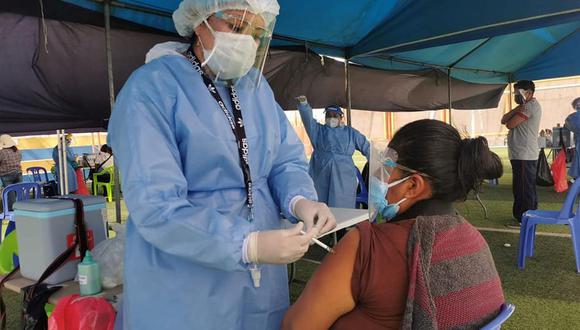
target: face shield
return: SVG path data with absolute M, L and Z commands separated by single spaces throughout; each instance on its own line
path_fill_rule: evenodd
M 207 26 L 211 34 L 210 38 L 204 38 L 207 44 L 202 46 L 204 58 L 202 64 L 210 69 L 214 80 L 235 84 L 243 82 L 252 85 L 257 86 L 262 78 L 262 72 L 280 7 L 277 0 L 183 0 L 172 16 L 177 32 L 185 38 L 191 38 L 196 28 L 203 24 Z
M 406 198 L 390 203 L 387 199 L 388 189 L 394 187 L 411 178 L 411 175 L 416 174 L 429 178 L 429 175 L 417 171 L 397 163 L 398 155 L 394 149 L 388 147 L 388 141 L 371 142 L 371 154 L 369 162 L 369 198 L 368 202 L 369 210 L 369 218 L 372 222 L 379 223 L 391 220 L 399 213 L 399 205 L 404 202 Z M 391 178 L 396 168 L 407 174 L 396 180 Z
M 397 152 L 393 149 L 389 149 L 387 141 L 377 141 L 371 143 L 371 154 L 369 162 L 369 197 L 368 201 L 369 213 L 369 219 L 373 222 L 379 223 L 384 221 L 381 210 L 385 208 L 388 203 L 386 199 L 388 188 L 388 183 L 395 166 L 388 166 L 395 164 L 398 157 Z
M 213 74 L 214 80 L 236 83 L 243 78 L 248 83 L 254 86 L 258 85 L 262 77 L 262 73 L 270 43 L 276 18 L 272 15 L 266 19 L 263 14 L 256 14 L 247 10 L 227 10 L 216 12 L 204 21 L 213 36 L 213 46 L 209 49 L 208 45 L 202 45 L 205 59 L 201 66 L 207 66 Z

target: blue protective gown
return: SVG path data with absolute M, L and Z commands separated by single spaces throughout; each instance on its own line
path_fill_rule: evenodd
M 289 203 L 297 194 L 316 201 L 316 193 L 308 173 L 303 145 L 294 131 L 264 78 L 257 90 L 247 86 L 247 76 L 236 84 L 249 143 L 249 158 L 254 190 L 255 220 L 249 223 L 245 188 L 235 138 L 225 116 L 190 63 L 183 56 L 164 56 L 145 65 L 133 73 L 119 94 L 110 122 L 108 140 L 115 153 L 123 179 L 122 186 L 129 214 L 126 232 L 124 299 L 123 303 L 124 329 L 278 329 L 289 302 L 286 265 L 261 265 L 261 288 L 254 288 L 248 266 L 242 262 L 242 245 L 244 237 L 251 231 L 281 228 L 281 213 L 290 218 Z M 219 92 L 231 113 L 231 100 L 226 86 L 218 85 Z
M 76 157 L 70 148 L 71 147 L 67 147 L 66 152 L 66 159 L 65 163 L 67 167 L 67 173 L 68 187 L 69 193 L 73 193 L 78 189 L 77 178 L 75 170 L 75 163 Z M 54 146 L 52 154 L 52 158 L 55 163 L 56 179 L 58 182 L 59 174 L 59 167 L 58 150 L 58 146 Z
M 304 125 L 314 150 L 310 162 L 309 172 L 314 181 L 320 202 L 325 202 L 329 207 L 355 208 L 357 182 L 354 163 L 352 157 L 356 148 L 369 160 L 370 154 L 370 145 L 366 137 L 354 128 L 347 126 L 342 126 L 335 128 L 320 124 L 313 118 L 312 109 L 309 105 L 300 104 L 298 108 Z
M 569 129 L 570 131 L 574 133 L 575 149 L 574 158 L 568 171 L 568 175 L 574 178 L 578 178 L 580 175 L 580 154 L 578 151 L 580 147 L 580 112 L 576 111 L 567 117 L 565 123 L 565 127 Z

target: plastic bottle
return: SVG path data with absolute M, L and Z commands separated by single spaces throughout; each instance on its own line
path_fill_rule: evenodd
M 78 269 L 80 292 L 81 296 L 93 295 L 101 292 L 101 284 L 100 271 L 99 264 L 93 260 L 91 253 L 87 250 L 84 258 L 81 263 L 78 264 Z

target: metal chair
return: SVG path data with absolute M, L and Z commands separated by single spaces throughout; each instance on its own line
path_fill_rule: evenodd
M 501 325 L 507 321 L 515 311 L 515 305 L 508 303 L 504 303 L 501 307 L 500 311 L 496 318 L 494 319 L 489 323 L 480 329 L 483 330 L 497 330 L 501 329 Z

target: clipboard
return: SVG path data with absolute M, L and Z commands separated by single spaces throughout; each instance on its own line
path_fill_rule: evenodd
M 316 237 L 318 238 L 326 236 L 335 232 L 342 229 L 355 225 L 363 221 L 368 221 L 369 217 L 368 210 L 366 209 L 335 208 L 331 207 L 330 209 L 336 219 L 337 225 L 334 229 L 328 232 L 323 235 Z M 283 227 L 287 228 L 295 225 L 286 219 L 283 219 L 284 223 Z

